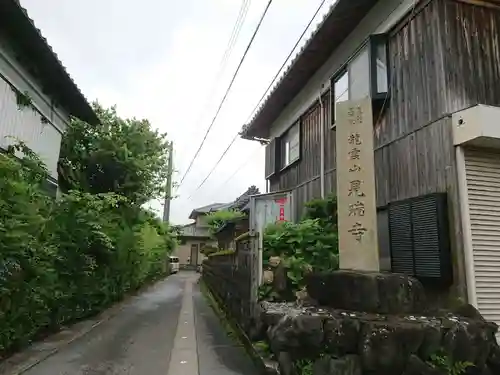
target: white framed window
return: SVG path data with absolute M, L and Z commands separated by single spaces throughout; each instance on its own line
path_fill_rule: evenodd
M 282 164 L 282 168 L 286 167 L 296 161 L 300 158 L 300 122 L 297 122 L 286 132 L 282 139 L 282 145 L 283 149 L 282 156 L 283 157 Z

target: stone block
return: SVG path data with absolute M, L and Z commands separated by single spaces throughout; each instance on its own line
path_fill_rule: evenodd
M 268 337 L 271 349 L 274 353 L 287 352 L 292 352 L 304 357 L 317 353 L 321 350 L 324 338 L 323 325 L 323 318 L 318 315 L 312 315 L 301 314 L 293 316 L 286 316 L 280 320 L 277 324 L 268 330 Z
M 345 318 L 335 318 L 329 319 L 325 322 L 324 329 L 326 349 L 329 353 L 339 356 L 342 356 L 348 354 L 356 354 L 358 351 L 358 344 L 361 324 L 359 320 L 347 317 Z
M 397 314 L 420 313 L 425 310 L 425 297 L 424 288 L 418 280 L 408 276 L 389 273 L 378 273 L 340 270 L 325 274 L 309 274 L 306 280 L 308 294 L 321 305 L 347 310 L 383 314 Z
M 415 355 L 411 355 L 403 375 L 444 375 L 437 370 L 432 367 L 421 359 Z
M 393 375 L 400 375 L 405 369 L 409 356 L 418 352 L 424 340 L 425 333 L 423 325 L 416 323 L 409 323 L 398 321 L 389 323 L 379 322 L 373 322 L 364 324 L 360 340 L 360 352 L 363 364 L 363 368 L 376 374 Z
M 344 356 L 346 357 L 336 358 L 332 358 L 326 356 L 317 360 L 314 364 L 313 369 L 313 375 L 362 375 L 362 369 L 359 356 L 354 355 Z

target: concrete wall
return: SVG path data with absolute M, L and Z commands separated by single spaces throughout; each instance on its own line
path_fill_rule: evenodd
M 184 244 L 179 245 L 174 252 L 173 256 L 174 255 L 179 257 L 179 262 L 181 265 L 185 265 L 189 264 L 187 260 L 191 258 L 191 244 L 197 244 L 199 249 L 199 245 L 203 243 L 207 245 L 213 246 L 217 245 L 215 241 L 208 239 L 186 239 Z M 201 264 L 206 257 L 198 251 L 198 260 L 197 264 Z
M 0 147 L 4 148 L 15 141 L 5 137 L 15 137 L 23 141 L 40 156 L 47 166 L 51 176 L 57 179 L 57 163 L 59 156 L 61 138 L 69 120 L 69 114 L 59 108 L 55 108 L 51 100 L 43 91 L 31 74 L 18 63 L 14 53 L 8 41 L 0 35 Z M 11 86 L 22 92 L 27 92 L 32 100 L 34 110 L 30 108 L 18 109 L 16 102 L 16 95 Z M 41 122 L 42 115 L 50 121 L 47 125 Z

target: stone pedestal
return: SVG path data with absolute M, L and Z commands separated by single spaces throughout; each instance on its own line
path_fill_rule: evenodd
M 424 289 L 419 281 L 409 276 L 397 274 L 341 270 L 326 274 L 310 274 L 307 279 L 307 290 L 310 296 L 321 305 L 337 309 L 384 314 L 397 314 L 422 313 L 425 309 L 425 296 Z

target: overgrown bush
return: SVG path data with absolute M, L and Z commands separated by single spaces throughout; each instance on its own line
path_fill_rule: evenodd
M 72 187 L 56 200 L 46 195 L 43 186 L 49 176 L 45 167 L 38 157 L 21 143 L 0 156 L 0 358 L 48 332 L 55 330 L 61 326 L 96 313 L 123 297 L 127 293 L 165 274 L 167 258 L 176 245 L 174 229 L 165 224 L 152 213 L 140 207 L 145 201 L 151 199 L 160 188 L 158 184 L 162 177 L 160 165 L 165 158 L 162 136 L 150 130 L 146 122 L 121 121 L 114 112 L 102 111 L 103 120 L 121 125 L 112 132 L 122 143 L 101 142 L 98 147 L 90 144 L 96 141 L 91 129 L 80 122 L 73 122 L 74 130 L 65 135 L 64 154 L 68 158 L 59 163 L 66 166 L 79 165 L 70 179 L 66 174 L 66 187 Z M 141 146 L 129 147 L 140 132 L 154 149 L 154 154 L 146 164 L 143 160 Z M 113 173 L 93 173 L 86 167 L 101 164 L 103 160 Z M 86 144 L 84 156 L 74 150 Z M 122 156 L 127 163 L 127 168 L 115 168 L 111 165 L 123 165 Z M 88 129 L 87 133 L 75 131 L 81 128 Z
M 221 250 L 219 248 L 215 246 L 206 245 L 200 250 L 201 254 L 202 254 L 206 256 L 210 256 L 210 255 L 219 251 Z
M 270 259 L 274 257 L 279 258 L 286 270 L 286 274 L 291 292 L 295 293 L 303 289 L 305 285 L 305 274 L 312 272 L 326 272 L 338 269 L 338 233 L 337 229 L 336 196 L 329 196 L 326 200 L 316 199 L 306 204 L 306 212 L 303 219 L 297 223 L 286 222 L 269 225 L 265 231 L 263 241 L 263 267 L 268 270 L 272 269 Z M 276 298 L 276 294 L 272 286 L 264 284 L 261 288 L 260 295 L 262 299 Z
M 244 213 L 238 210 L 222 210 L 209 213 L 206 217 L 206 221 L 211 233 L 216 233 L 229 222 L 235 220 L 246 217 Z
M 337 198 L 334 194 L 330 194 L 324 199 L 314 199 L 310 201 L 305 204 L 305 212 L 302 220 L 317 219 L 322 227 L 326 230 L 337 230 Z

